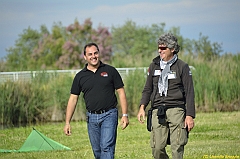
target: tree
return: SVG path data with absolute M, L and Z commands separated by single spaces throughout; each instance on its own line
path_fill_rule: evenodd
M 62 54 L 57 62 L 57 67 L 61 69 L 74 68 L 79 68 L 84 66 L 85 62 L 83 56 L 83 49 L 86 43 L 93 42 L 94 42 L 98 44 L 101 55 L 101 59 L 104 63 L 105 62 L 109 61 L 112 54 L 111 41 L 111 34 L 106 27 L 99 26 L 97 30 L 92 28 L 92 23 L 90 19 L 86 19 L 83 25 L 81 25 L 76 19 L 74 23 L 74 24 L 69 25 L 66 29 L 67 33 L 67 38 L 63 46 L 63 49 Z
M 212 43 L 208 38 L 208 36 L 203 36 L 201 32 L 199 35 L 199 39 L 197 40 L 195 40 L 185 39 L 184 45 L 185 51 L 189 53 L 191 55 L 202 57 L 205 60 L 209 60 L 209 61 L 214 59 L 220 56 L 221 52 L 223 51 L 222 48 L 221 44 L 220 44 L 216 42 Z
M 114 54 L 128 55 L 135 56 L 135 55 L 142 56 L 148 56 L 153 53 L 156 48 L 155 33 L 154 35 L 151 29 L 152 28 L 137 26 L 135 22 L 128 20 L 130 21 L 126 21 L 124 25 L 119 27 L 112 27 L 113 40 L 113 44 Z M 156 25 L 151 26 L 156 30 L 159 27 Z
M 118 64 L 116 61 L 113 63 L 119 67 L 125 65 L 124 67 L 147 66 L 148 66 L 148 64 L 152 59 L 154 57 L 158 55 L 158 47 L 157 45 L 159 36 L 167 32 L 170 32 L 174 34 L 178 39 L 179 45 L 183 45 L 184 38 L 180 35 L 180 28 L 178 27 L 173 27 L 168 30 L 165 30 L 165 23 L 155 24 L 150 25 L 152 26 L 137 26 L 135 22 L 128 20 L 130 21 L 126 21 L 124 25 L 119 27 L 114 27 L 112 28 L 113 40 L 113 46 L 114 58 L 118 59 L 127 59 L 127 61 L 118 62 Z
M 219 56 L 222 51 L 221 44 L 217 43 L 216 42 L 212 43 L 211 42 L 208 38 L 208 36 L 202 36 L 202 32 L 201 34 L 200 32 L 199 39 L 198 41 L 195 41 L 194 46 L 195 51 L 199 54 L 197 55 L 200 56 L 204 58 L 206 60 L 211 60 L 217 57 L 219 57 Z
M 9 53 L 6 58 L 6 62 L 1 64 L 1 69 L 8 68 L 4 71 L 38 70 L 41 69 L 74 69 L 83 67 L 85 63 L 83 56 L 83 48 L 86 43 L 91 42 L 96 42 L 99 46 L 103 62 L 106 62 L 110 60 L 112 55 L 112 49 L 111 44 L 112 36 L 107 27 L 100 26 L 96 29 L 92 28 L 92 23 L 90 19 L 86 19 L 82 26 L 76 19 L 74 23 L 75 24 L 71 24 L 67 27 L 63 27 L 60 23 L 55 23 L 52 28 L 50 33 L 45 25 L 40 26 L 40 31 L 34 30 L 30 28 L 24 30 L 22 34 L 19 35 L 19 39 L 16 41 L 15 46 L 9 48 L 7 51 Z
M 59 23 L 55 23 L 49 32 L 45 25 L 40 26 L 40 31 L 34 30 L 29 27 L 28 29 L 24 29 L 22 34 L 19 35 L 19 39 L 17 39 L 14 46 L 7 49 L 8 54 L 5 61 L 0 63 L 1 70 L 8 71 L 33 70 L 46 69 L 75 69 L 84 67 L 85 61 L 83 57 L 83 48 L 86 43 L 90 42 L 94 42 L 99 45 L 101 60 L 106 63 L 110 62 L 116 66 L 114 67 L 125 67 L 148 66 L 149 61 L 154 57 L 158 55 L 157 48 L 157 41 L 160 35 L 167 32 L 173 33 L 178 39 L 179 44 L 181 47 L 181 52 L 183 52 L 190 55 L 202 57 L 206 60 L 211 60 L 219 56 L 222 51 L 221 45 L 218 43 L 212 43 L 208 38 L 208 36 L 202 36 L 201 32 L 198 40 L 185 39 L 181 36 L 179 27 L 173 27 L 168 30 L 165 30 L 165 23 L 153 24 L 150 26 L 139 26 L 134 22 L 130 20 L 126 21 L 125 24 L 119 27 L 112 27 L 110 33 L 109 28 L 99 25 L 96 29 L 92 27 L 92 22 L 90 18 L 85 20 L 83 24 L 80 24 L 77 19 L 73 23 L 66 27 L 64 27 Z
M 6 71 L 26 70 L 31 70 L 31 68 L 28 64 L 29 60 L 30 60 L 33 49 L 37 46 L 39 38 L 41 37 L 41 34 L 36 30 L 34 30 L 29 27 L 27 28 L 29 29 L 24 29 L 22 34 L 19 35 L 19 39 L 16 40 L 15 45 L 15 46 L 9 48 L 7 51 L 9 53 L 6 57 L 6 66 L 7 70 Z
M 39 69 L 57 69 L 56 60 L 57 62 L 62 53 L 62 47 L 64 43 L 65 39 L 65 29 L 66 28 L 62 27 L 61 23 L 55 23 L 52 28 L 52 34 L 48 31 L 46 27 L 42 26 L 41 27 L 41 38 L 39 38 L 38 45 L 35 47 L 31 56 L 31 61 L 30 61 L 32 68 Z

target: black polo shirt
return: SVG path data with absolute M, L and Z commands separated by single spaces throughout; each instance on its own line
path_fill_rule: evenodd
M 81 92 L 83 92 L 83 96 L 85 101 L 87 111 L 93 111 L 106 110 L 110 108 L 116 107 L 117 103 L 117 99 L 115 93 L 115 89 L 118 89 L 123 87 L 124 85 L 121 77 L 117 70 L 113 67 L 104 63 L 100 62 L 100 66 L 99 67 L 95 73 L 87 69 L 87 64 L 84 69 L 77 73 L 73 81 L 71 90 L 71 94 L 80 95 Z

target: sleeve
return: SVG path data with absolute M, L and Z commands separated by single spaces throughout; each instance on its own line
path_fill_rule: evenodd
M 70 93 L 76 95 L 80 95 L 81 90 L 80 81 L 79 74 L 77 74 L 74 78 L 74 80 L 73 80 L 71 89 Z
M 186 115 L 189 116 L 193 116 L 191 117 L 195 118 L 195 108 L 194 93 L 194 89 L 192 75 L 191 71 L 188 65 L 189 64 L 186 64 L 183 69 L 183 72 L 182 79 L 185 92 L 186 100 Z
M 144 87 L 142 93 L 141 102 L 140 100 L 140 105 L 142 105 L 143 104 L 145 108 L 146 108 L 150 101 L 150 98 L 153 91 L 153 81 L 152 77 L 154 69 L 153 71 L 153 65 L 151 64 L 148 69 L 147 79 Z
M 122 88 L 124 85 L 122 78 L 118 71 L 117 72 L 116 68 L 112 67 L 113 69 L 113 74 L 114 88 L 117 89 Z

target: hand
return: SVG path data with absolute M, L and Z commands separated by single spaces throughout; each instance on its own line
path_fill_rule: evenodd
M 138 120 L 141 124 L 143 124 L 145 120 L 145 113 L 144 106 L 143 104 L 140 108 L 137 116 Z
M 70 124 L 66 124 L 64 127 L 64 133 L 68 136 L 72 135 L 71 134 L 71 131 Z
M 121 125 L 123 131 L 129 124 L 129 120 L 127 116 L 123 116 L 121 119 Z
M 188 127 L 188 132 L 189 132 L 193 129 L 194 125 L 194 121 L 192 117 L 190 116 L 186 116 L 185 121 L 185 128 Z

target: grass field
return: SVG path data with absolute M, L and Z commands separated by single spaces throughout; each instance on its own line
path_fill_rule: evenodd
M 218 112 L 216 113 L 197 113 L 195 121 L 195 128 L 191 131 L 189 141 L 185 148 L 185 153 L 184 158 L 189 159 L 214 158 L 240 158 L 240 112 L 226 112 L 222 113 Z M 0 158 L 9 159 L 21 158 L 26 159 L 41 159 L 45 158 L 52 159 L 62 158 L 73 159 L 93 159 L 93 156 L 87 133 L 86 122 L 71 122 L 72 134 L 69 138 L 63 134 L 63 129 L 64 123 L 51 123 L 33 126 L 39 131 L 48 137 L 72 149 L 71 151 L 53 151 L 41 152 L 19 153 L 0 153 Z M 131 117 L 129 127 L 122 131 L 119 125 L 118 132 L 118 136 L 115 157 L 117 159 L 151 159 L 151 151 L 149 143 L 149 133 L 146 129 L 146 124 L 139 124 L 136 117 Z M 0 130 L 0 149 L 14 149 L 16 150 L 20 148 L 32 130 L 32 126 L 25 127 L 6 129 Z M 170 147 L 168 146 L 167 151 L 170 155 Z

